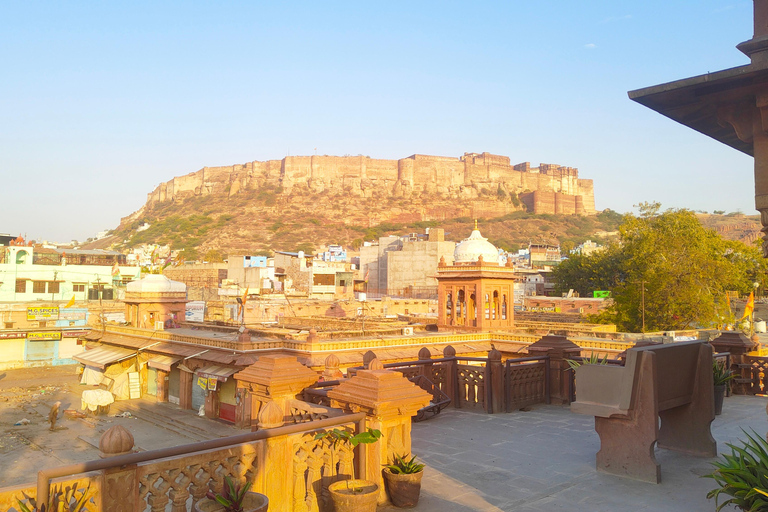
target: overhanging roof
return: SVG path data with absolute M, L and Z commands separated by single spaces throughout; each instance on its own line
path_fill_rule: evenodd
M 717 112 L 719 107 L 750 103 L 755 106 L 755 93 L 768 91 L 768 62 L 737 67 L 636 90 L 628 92 L 629 98 L 669 118 L 753 157 L 753 143 L 740 140 L 732 126 L 718 119 Z
M 222 382 L 226 382 L 228 378 L 238 371 L 238 369 L 229 367 L 217 366 L 213 365 L 200 368 L 195 373 L 201 377 L 210 378 L 214 378 Z
M 173 365 L 181 361 L 181 357 L 177 357 L 164 355 L 151 355 L 147 362 L 149 367 L 159 369 L 170 373 L 172 365 Z
M 73 359 L 85 365 L 90 366 L 104 370 L 107 365 L 127 359 L 136 355 L 136 351 L 124 348 L 114 347 L 107 347 L 106 346 L 84 351 L 79 354 L 73 356 Z

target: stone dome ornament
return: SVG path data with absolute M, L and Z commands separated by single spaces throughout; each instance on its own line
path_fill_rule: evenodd
M 101 437 L 99 443 L 100 454 L 101 458 L 109 457 L 127 454 L 133 452 L 134 444 L 134 437 L 126 428 L 120 425 L 115 425 L 106 431 Z
M 484 237 L 480 233 L 477 226 L 477 220 L 475 220 L 475 227 L 470 236 L 458 244 L 454 251 L 454 259 L 455 263 L 464 264 L 477 262 L 482 255 L 482 261 L 486 263 L 498 263 L 499 256 L 497 248 Z
M 139 280 L 133 281 L 127 284 L 126 288 L 126 292 L 139 293 L 186 293 L 186 286 L 183 282 L 174 281 L 161 274 L 150 274 Z

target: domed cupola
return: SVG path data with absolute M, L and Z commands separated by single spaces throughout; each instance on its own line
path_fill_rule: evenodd
M 497 248 L 485 238 L 480 233 L 477 227 L 477 221 L 475 221 L 475 227 L 470 236 L 458 244 L 454 251 L 454 260 L 455 264 L 464 264 L 477 262 L 481 255 L 484 263 L 498 264 L 499 253 Z
M 126 285 L 126 292 L 133 293 L 186 293 L 186 285 L 181 282 L 171 280 L 165 276 L 160 274 L 150 274 L 143 278 L 129 283 Z

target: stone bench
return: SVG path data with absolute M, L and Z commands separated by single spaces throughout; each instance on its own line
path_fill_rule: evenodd
M 714 419 L 713 348 L 704 341 L 691 341 L 660 345 L 651 345 L 628 350 L 625 367 L 601 365 L 582 365 L 575 370 L 577 400 L 571 404 L 571 410 L 576 413 L 595 416 L 595 429 L 601 439 L 601 447 L 596 457 L 596 467 L 600 471 L 656 483 L 661 481 L 660 466 L 655 459 L 654 448 L 657 443 L 659 447 L 704 457 L 713 457 L 717 455 L 716 443 L 711 434 L 710 425 Z

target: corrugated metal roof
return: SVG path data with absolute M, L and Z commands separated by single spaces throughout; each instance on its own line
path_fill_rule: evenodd
M 178 357 L 163 355 L 156 355 L 152 354 L 148 360 L 148 366 L 152 368 L 156 368 L 167 372 L 171 372 L 171 366 L 179 362 L 183 358 Z
M 210 378 L 214 378 L 222 382 L 226 382 L 228 378 L 239 370 L 235 368 L 213 365 L 211 366 L 207 366 L 196 370 L 196 374 L 202 377 Z
M 104 370 L 107 365 L 127 359 L 136 355 L 136 351 L 131 349 L 116 347 L 109 347 L 104 346 L 90 350 L 87 350 L 79 354 L 73 356 L 73 359 L 83 364 Z

